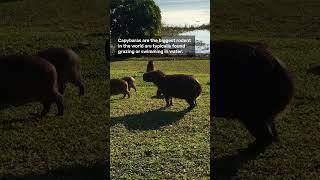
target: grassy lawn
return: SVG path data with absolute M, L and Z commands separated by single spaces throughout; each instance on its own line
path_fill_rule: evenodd
M 111 126 L 110 134 L 111 142 L 111 148 L 110 152 L 111 160 L 111 178 L 130 179 L 209 179 L 210 171 L 210 147 L 209 128 L 210 120 L 209 111 L 210 107 L 209 70 L 209 60 L 181 60 L 179 61 L 155 61 L 155 68 L 163 71 L 168 74 L 190 74 L 197 78 L 202 85 L 203 91 L 197 101 L 198 106 L 188 113 L 183 112 L 189 106 L 184 100 L 174 99 L 174 106 L 163 110 L 165 103 L 164 99 L 150 98 L 156 94 L 156 87 L 151 83 L 147 83 L 142 80 L 142 76 L 146 69 L 147 61 L 130 61 L 112 62 L 110 66 L 111 71 L 110 78 L 120 78 L 126 76 L 135 76 L 136 81 L 137 91 L 131 90 L 131 98 L 127 99 L 121 99 L 123 95 L 112 96 L 110 100 Z
M 85 96 L 78 97 L 78 89 L 68 84 L 64 97 L 65 113 L 64 118 L 55 118 L 57 110 L 53 105 L 50 112 L 46 117 L 41 119 L 33 114 L 41 111 L 42 106 L 38 103 L 31 103 L 23 106 L 0 109 L 0 179 L 15 179 L 19 178 L 36 179 L 101 179 L 108 173 L 106 166 L 108 160 L 109 144 L 108 136 L 109 128 L 109 108 L 107 88 L 108 66 L 104 56 L 104 49 L 106 26 L 106 2 L 101 0 L 89 1 L 70 1 L 46 0 L 42 1 L 30 0 L 13 1 L 0 1 L 0 55 L 17 54 L 32 54 L 39 50 L 51 47 L 73 47 L 82 59 L 81 66 L 82 76 L 85 86 Z M 81 41 L 89 42 L 89 46 L 82 48 L 77 48 Z
M 264 0 L 260 1 L 250 0 L 230 1 L 216 0 L 213 5 L 212 14 L 213 30 L 212 39 L 230 39 L 259 41 L 268 44 L 273 50 L 276 55 L 286 63 L 294 79 L 295 89 L 294 99 L 287 109 L 277 118 L 276 123 L 279 132 L 280 142 L 273 144 L 262 154 L 253 158 L 243 158 L 237 150 L 246 148 L 253 139 L 239 122 L 235 121 L 227 121 L 223 119 L 214 118 L 214 126 L 211 132 L 212 141 L 211 141 L 214 151 L 214 158 L 212 158 L 213 174 L 219 179 L 226 179 L 230 178 L 241 179 L 286 179 L 290 178 L 305 179 L 318 179 L 320 170 L 320 151 L 319 147 L 320 141 L 319 135 L 320 129 L 319 119 L 320 115 L 320 77 L 305 74 L 311 64 L 320 64 L 320 51 L 319 53 L 320 42 L 318 39 L 320 27 L 319 21 L 320 15 L 320 2 L 313 0 L 304 1 L 302 0 L 286 0 L 282 1 Z

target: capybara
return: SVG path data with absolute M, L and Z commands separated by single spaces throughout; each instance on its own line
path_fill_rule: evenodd
M 152 60 L 150 60 L 149 62 L 148 60 L 147 68 L 146 72 L 154 71 L 155 69 L 154 68 L 154 64 Z
M 84 95 L 84 86 L 81 80 L 80 65 L 81 58 L 72 50 L 68 48 L 50 48 L 45 50 L 39 51 L 36 55 L 41 57 L 47 60 L 53 64 L 56 68 L 57 69 L 58 77 L 59 93 L 63 94 L 66 87 L 66 83 L 72 83 L 78 87 L 79 87 L 79 95 Z
M 110 82 L 110 94 L 113 95 L 123 94 L 124 95 L 123 98 L 125 98 L 127 94 L 129 99 L 130 97 L 130 93 L 128 89 L 128 85 L 127 81 L 120 79 L 111 79 Z
M 129 77 L 124 77 L 120 79 L 125 80 L 128 84 L 128 88 L 130 92 L 131 88 L 133 88 L 136 92 L 135 79 L 133 77 L 127 76 Z
M 263 44 L 257 43 L 227 40 L 212 41 L 211 51 L 213 56 L 211 63 L 211 112 L 213 116 L 217 117 L 232 118 L 236 118 L 242 122 L 247 129 L 256 139 L 252 145 L 261 145 L 265 147 L 277 139 L 277 134 L 274 121 L 277 114 L 284 110 L 292 98 L 294 89 L 292 79 L 284 63 L 272 54 L 270 48 Z
M 161 91 L 164 94 L 166 102 L 166 105 L 169 106 L 173 105 L 172 101 L 172 97 L 181 99 L 185 99 L 189 105 L 188 111 L 189 110 L 193 109 L 196 105 L 196 99 L 200 94 L 202 90 L 200 83 L 193 76 L 187 75 L 164 75 L 164 73 L 158 70 L 154 71 L 151 71 L 143 74 L 143 80 L 147 82 L 153 82 Z
M 0 107 L 4 108 L 8 106 L 17 106 L 32 102 L 41 102 L 44 107 L 41 113 L 42 117 L 46 115 L 49 111 L 52 103 L 56 103 L 58 108 L 58 114 L 56 115 L 62 116 L 64 112 L 63 99 L 62 95 L 58 92 L 58 81 L 57 83 L 58 76 L 55 67 L 50 63 L 44 59 L 39 57 L 33 56 L 12 55 L 0 57 L 0 80 L 1 84 L 0 89 Z

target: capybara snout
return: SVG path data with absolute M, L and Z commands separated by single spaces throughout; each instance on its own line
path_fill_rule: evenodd
M 10 105 L 17 106 L 25 104 L 31 102 L 41 102 L 44 108 L 41 113 L 41 116 L 45 116 L 49 111 L 52 103 L 56 103 L 58 108 L 58 115 L 63 115 L 64 108 L 62 95 L 58 91 L 58 76 L 55 67 L 50 63 L 44 59 L 39 57 L 33 56 L 23 56 L 14 55 L 8 56 L 0 57 L 0 80 L 1 84 L 0 89 L 0 105 Z
M 164 94 L 167 106 L 171 106 L 173 105 L 172 98 L 177 98 L 186 100 L 189 105 L 189 110 L 193 109 L 196 105 L 196 99 L 201 93 L 202 89 L 200 84 L 199 81 L 192 76 L 188 75 L 164 75 L 164 73 L 160 71 L 152 71 L 145 73 L 143 76 L 144 81 L 149 82 L 153 82 L 161 91 Z
M 123 98 L 127 97 L 125 96 L 127 95 L 129 99 L 130 97 L 130 93 L 128 89 L 128 84 L 125 80 L 119 79 L 111 79 L 110 82 L 110 94 L 113 95 L 123 94 Z

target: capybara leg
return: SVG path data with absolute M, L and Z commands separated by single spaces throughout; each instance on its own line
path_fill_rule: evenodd
M 254 136 L 256 140 L 255 141 L 253 145 L 256 148 L 264 148 L 271 144 L 273 140 L 273 136 L 271 132 L 268 130 L 270 129 L 266 121 L 257 121 L 260 119 L 251 119 L 251 122 L 249 119 L 249 121 L 247 120 L 243 122 L 248 131 Z
M 170 101 L 170 106 L 173 106 L 173 98 L 171 96 Z
M 188 99 L 186 100 L 189 105 L 188 110 L 192 110 L 196 105 L 195 101 L 192 99 Z
M 64 92 L 66 87 L 65 83 L 60 82 L 59 85 L 59 92 L 60 94 L 64 94 Z
M 127 93 L 125 93 L 127 92 L 123 93 L 123 98 L 121 99 L 124 99 L 126 97 Z
M 133 88 L 135 91 L 136 93 L 137 89 L 136 91 L 136 87 L 133 83 Z
M 45 102 L 41 103 L 43 104 L 43 109 L 40 116 L 41 116 L 41 118 L 45 116 L 50 110 L 51 106 L 51 102 Z
M 162 93 L 160 89 L 158 89 L 156 94 L 158 98 L 159 97 L 160 97 Z
M 167 96 L 165 96 L 166 103 L 166 107 L 169 107 L 170 105 L 170 100 L 171 98 Z
M 55 102 L 57 106 L 58 112 L 56 116 L 63 116 L 64 112 L 63 97 L 59 94 L 57 94 L 55 98 Z
M 85 95 L 84 94 L 84 86 L 82 82 L 81 81 L 77 81 L 76 85 L 79 89 L 79 96 Z
M 131 92 L 127 91 L 128 98 L 130 98 L 130 93 Z

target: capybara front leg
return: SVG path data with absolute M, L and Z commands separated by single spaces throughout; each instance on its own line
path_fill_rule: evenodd
M 186 100 L 189 105 L 188 110 L 192 110 L 196 105 L 196 104 L 195 100 L 191 99 L 188 99 Z
M 41 118 L 45 116 L 50 110 L 51 106 L 51 102 L 45 102 L 41 103 L 43 104 L 43 109 L 40 116 L 41 116 Z
M 57 95 L 55 99 L 55 102 L 57 106 L 58 112 L 56 116 L 63 116 L 64 115 L 64 111 L 63 98 L 61 95 Z

